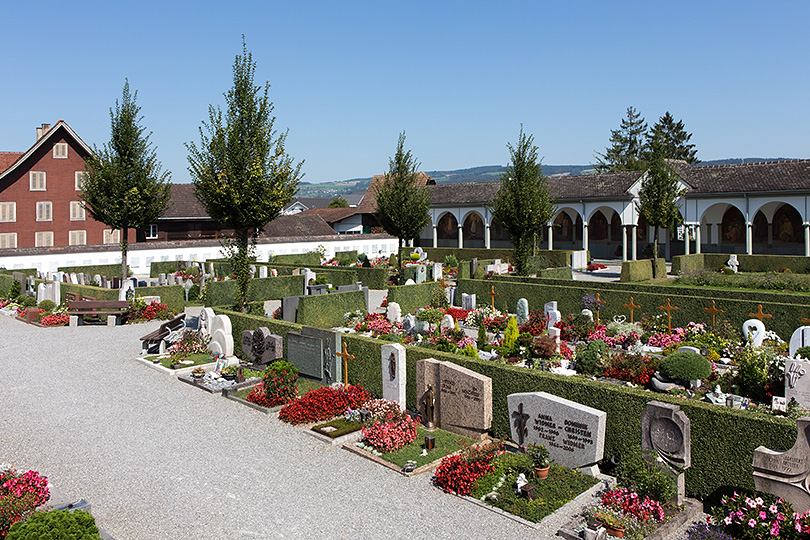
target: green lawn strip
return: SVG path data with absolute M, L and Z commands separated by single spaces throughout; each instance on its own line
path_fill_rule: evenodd
M 403 468 L 408 461 L 414 461 L 417 468 L 460 450 L 462 447 L 470 445 L 473 441 L 462 436 L 439 429 L 430 432 L 419 425 L 415 440 L 409 445 L 399 450 L 379 456 L 384 460 Z M 435 435 L 435 449 L 428 452 L 427 456 L 421 456 L 424 446 L 424 439 L 427 434 Z
M 340 417 L 329 422 L 316 425 L 312 427 L 312 430 L 334 439 L 343 435 L 357 431 L 362 428 L 362 423 L 349 421 L 344 418 Z M 333 431 L 322 431 L 326 427 L 332 427 L 337 428 Z
M 547 479 L 538 480 L 532 476 L 527 475 L 528 482 L 536 486 L 535 499 L 531 501 L 515 493 L 515 484 L 518 473 L 514 471 L 508 472 L 502 485 L 497 489 L 499 496 L 496 501 L 485 499 L 486 503 L 529 521 L 537 523 L 554 512 L 600 481 L 596 478 L 582 474 L 575 470 L 569 469 L 552 464 Z M 489 474 L 479 480 L 491 483 L 488 489 L 493 489 L 500 479 Z
M 184 364 L 180 367 L 191 367 L 213 362 L 212 361 L 212 357 L 210 353 L 190 354 L 186 359 L 195 362 L 192 364 Z M 160 364 L 168 369 L 172 369 L 176 362 L 171 356 L 168 356 L 160 359 Z

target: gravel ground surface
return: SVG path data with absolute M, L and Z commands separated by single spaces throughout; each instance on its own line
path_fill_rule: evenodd
M 34 469 L 47 476 L 68 500 L 88 499 L 99 525 L 118 540 L 135 539 L 372 538 L 552 538 L 562 517 L 537 531 L 435 489 L 430 482 L 430 473 L 407 479 L 344 450 L 323 444 L 296 428 L 230 400 L 203 392 L 134 361 L 140 350 L 139 337 L 157 328 L 158 323 L 117 327 L 39 328 L 0 316 L 0 379 L 4 385 L 0 397 L 0 462 L 8 462 L 23 470 Z

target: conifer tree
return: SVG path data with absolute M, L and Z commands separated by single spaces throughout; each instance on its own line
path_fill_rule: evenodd
M 546 177 L 542 173 L 540 163 L 537 156 L 537 148 L 533 143 L 533 136 L 524 134 L 522 124 L 516 146 L 506 143 L 511 155 L 511 163 L 506 166 L 506 172 L 502 175 L 500 188 L 490 205 L 492 213 L 511 236 L 516 269 L 519 274 L 525 275 L 529 273 L 529 258 L 532 253 L 536 236 L 542 234 L 543 229 L 554 214 L 555 204 L 550 194 Z
M 120 230 L 121 264 L 121 274 L 122 282 L 127 276 L 128 233 L 130 228 L 140 228 L 154 223 L 166 209 L 170 194 L 169 188 L 170 172 L 164 171 L 149 140 L 150 134 L 145 134 L 145 129 L 140 123 L 144 117 L 139 116 L 140 108 L 136 103 L 137 91 L 131 95 L 129 85 L 125 80 L 121 102 L 117 101 L 114 109 L 110 108 L 111 128 L 111 140 L 100 149 L 94 148 L 94 154 L 85 159 L 85 174 L 80 195 L 83 205 L 94 219 L 105 224 L 114 230 Z
M 622 119 L 619 129 L 611 130 L 610 145 L 603 154 L 596 154 L 598 163 L 594 164 L 594 168 L 600 173 L 639 170 L 644 170 L 647 165 L 646 157 L 648 153 L 648 127 L 644 119 L 639 112 L 632 107 L 627 107 L 626 118 Z
M 650 148 L 653 139 L 658 138 L 662 145 L 665 158 L 684 160 L 691 164 L 695 164 L 699 161 L 696 156 L 697 152 L 694 144 L 689 144 L 692 134 L 685 131 L 683 120 L 676 122 L 670 113 L 666 112 L 652 128 L 648 136 Z
M 255 239 L 267 224 L 278 216 L 281 210 L 295 195 L 301 176 L 300 170 L 302 163 L 295 164 L 285 149 L 286 132 L 279 134 L 274 128 L 273 104 L 268 97 L 269 83 L 259 86 L 254 85 L 256 64 L 247 50 L 243 35 L 243 53 L 235 58 L 233 69 L 233 87 L 225 93 L 226 109 L 224 117 L 219 107 L 209 106 L 209 120 L 200 127 L 201 142 L 199 147 L 193 143 L 187 143 L 189 169 L 195 188 L 195 194 L 212 218 L 234 231 L 234 236 L 226 241 L 225 246 L 238 286 L 238 296 L 234 305 L 237 310 L 245 310 L 250 277 L 249 268 L 254 258 Z

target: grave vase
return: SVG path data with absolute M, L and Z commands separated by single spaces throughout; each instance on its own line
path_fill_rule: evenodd
M 618 538 L 624 538 L 624 533 L 626 529 L 623 527 L 620 528 L 605 524 L 606 531 L 608 536 L 612 536 Z

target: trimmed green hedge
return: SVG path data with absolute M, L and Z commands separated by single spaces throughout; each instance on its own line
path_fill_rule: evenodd
M 316 252 L 309 252 L 301 254 L 283 254 L 275 255 L 270 258 L 270 263 L 282 263 L 295 264 L 307 266 L 319 266 L 321 263 L 320 255 Z
M 0 274 L 8 274 L 10 277 L 15 272 L 24 274 L 27 276 L 31 275 L 36 277 L 39 271 L 35 268 L 19 269 L 10 269 L 0 268 Z M 120 269 L 120 264 L 119 267 Z
M 410 285 L 392 286 L 388 288 L 387 299 L 388 303 L 397 302 L 400 306 L 403 314 L 413 313 L 418 309 L 430 305 L 433 291 L 436 287 L 440 287 L 440 284 L 433 282 L 426 282 L 420 284 Z
M 222 307 L 213 307 L 215 313 L 229 316 L 232 326 L 232 332 L 234 339 L 234 353 L 243 360 L 248 361 L 241 348 L 241 341 L 242 331 L 247 330 L 254 330 L 260 327 L 267 327 L 272 333 L 283 337 L 284 356 L 286 359 L 287 347 L 287 341 L 286 336 L 289 331 L 300 332 L 302 328 L 300 324 L 253 315 L 235 312 Z
M 624 261 L 622 264 L 620 281 L 624 282 L 632 282 L 649 281 L 653 279 L 653 264 L 652 259 L 641 259 L 633 261 Z M 666 260 L 660 257 L 657 261 L 657 277 L 666 277 Z
M 341 285 L 348 285 L 360 281 L 366 286 L 372 289 L 386 289 L 388 285 L 388 269 L 381 267 L 345 267 L 326 265 L 308 267 L 319 277 L 322 275 L 327 277 L 334 287 Z M 280 275 L 289 275 L 296 268 L 301 268 L 301 265 L 272 263 L 260 263 L 256 266 L 265 266 L 276 269 Z
M 537 272 L 538 277 L 552 279 L 573 280 L 573 273 L 571 267 L 561 267 L 557 268 L 548 268 Z
M 443 262 L 446 256 L 452 254 L 460 261 L 470 261 L 474 258 L 491 260 L 500 259 L 505 262 L 508 258 L 513 256 L 512 250 L 499 248 L 494 249 L 478 248 L 444 248 L 422 247 L 423 251 L 427 253 L 428 257 L 431 261 Z M 572 250 L 537 250 L 536 255 L 545 259 L 546 263 L 549 267 L 555 267 L 570 266 L 572 259 Z M 404 247 L 400 249 L 400 260 L 402 260 L 402 255 L 405 254 L 406 258 L 413 252 L 415 248 Z
M 345 321 L 344 317 L 345 313 L 358 310 L 366 314 L 365 292 L 361 291 L 355 291 L 337 292 L 324 295 L 304 296 L 299 298 L 296 322 L 303 325 L 315 326 L 321 328 L 330 328 L 343 325 Z
M 153 261 L 150 265 L 150 277 L 157 278 L 161 273 L 166 274 L 172 274 L 181 269 L 180 264 L 184 264 L 186 269 L 187 267 L 199 268 L 193 261 Z
M 336 251 L 334 258 L 338 260 L 349 259 L 353 262 L 357 260 L 358 256 L 357 250 L 349 250 L 347 251 Z
M 363 284 L 371 289 L 375 289 L 379 290 L 388 288 L 389 278 L 388 269 L 384 267 L 355 267 L 354 269 L 357 273 L 358 278 L 357 281 L 361 281 Z
M 96 274 L 110 278 L 115 276 L 120 277 L 121 269 L 121 264 L 107 264 L 105 265 L 91 265 L 71 266 L 59 267 L 58 271 L 69 273 L 82 273 L 89 274 L 91 277 Z M 131 269 L 127 266 L 128 274 L 131 275 Z
M 786 268 L 795 273 L 810 273 L 810 257 L 799 256 L 752 254 L 738 254 L 739 270 L 743 272 L 762 272 L 777 271 Z M 698 271 L 703 269 L 718 270 L 727 263 L 730 254 L 716 253 L 703 253 L 699 254 L 682 255 L 673 257 L 671 273 L 676 275 L 682 272 Z
M 559 310 L 563 313 L 577 313 L 581 310 L 580 303 L 584 295 L 600 293 L 600 300 L 607 302 L 601 308 L 601 317 L 603 321 L 617 314 L 629 315 L 629 311 L 622 305 L 630 302 L 628 297 L 633 296 L 635 304 L 642 306 L 633 316 L 638 321 L 644 313 L 651 315 L 665 312 L 658 307 L 665 305 L 667 297 L 679 309 L 672 312 L 672 326 L 684 326 L 690 321 L 710 323 L 711 317 L 702 309 L 711 307 L 711 300 L 716 300 L 716 307 L 725 311 L 716 320 L 729 320 L 735 328 L 741 328 L 744 321 L 751 318 L 750 313 L 757 313 L 757 305 L 762 304 L 764 312 L 774 316 L 765 320 L 766 328 L 774 331 L 784 339 L 788 339 L 800 323 L 801 318 L 810 316 L 810 295 L 756 292 L 702 288 L 686 288 L 640 284 L 551 280 L 539 278 L 518 278 L 507 276 L 496 276 L 491 280 L 458 280 L 457 298 L 461 298 L 461 293 L 476 294 L 479 304 L 491 304 L 487 294 L 493 284 L 497 295 L 495 303 L 498 310 L 514 312 L 517 300 L 526 297 L 531 309 L 538 309 L 548 301 L 557 301 Z
M 65 298 L 65 293 L 69 292 L 75 294 L 77 298 L 84 296 L 88 296 L 96 299 L 100 301 L 117 301 L 119 297 L 119 291 L 116 289 L 109 289 L 92 286 L 64 283 L 61 283 L 60 287 L 61 295 L 61 301 L 64 302 Z
M 289 296 L 299 296 L 305 294 L 304 275 L 297 276 L 280 276 L 273 278 L 255 278 L 251 280 L 248 290 L 248 301 L 260 301 L 276 299 Z M 234 304 L 238 288 L 236 280 L 206 282 L 205 290 L 205 306 L 229 306 Z

